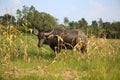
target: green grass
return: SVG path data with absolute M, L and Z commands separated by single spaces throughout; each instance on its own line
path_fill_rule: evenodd
M 51 50 L 49 46 L 45 45 L 41 48 L 40 49 L 37 47 L 37 43 L 38 41 L 36 36 L 32 35 L 13 35 L 12 39 L 11 37 L 11 42 L 7 39 L 11 36 L 2 36 L 1 34 L 0 41 L 0 45 L 2 45 L 0 49 L 1 49 L 0 56 L 0 80 L 75 80 L 73 79 L 80 80 L 120 80 L 120 45 L 120 40 L 111 40 L 90 38 L 89 40 L 88 47 L 88 53 L 86 54 L 80 54 L 76 51 L 68 50 L 62 50 L 60 54 L 59 53 L 57 57 L 56 58 L 54 52 Z

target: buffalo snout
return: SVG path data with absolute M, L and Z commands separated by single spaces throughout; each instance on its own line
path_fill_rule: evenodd
M 39 48 L 43 46 L 39 44 L 38 45 Z
M 39 49 L 40 47 L 40 45 L 38 44 Z

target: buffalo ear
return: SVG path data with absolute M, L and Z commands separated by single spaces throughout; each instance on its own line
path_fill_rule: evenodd
M 33 34 L 38 35 L 39 33 L 40 32 L 36 29 L 34 29 L 33 32 Z

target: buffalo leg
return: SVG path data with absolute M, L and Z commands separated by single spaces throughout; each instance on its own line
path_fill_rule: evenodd
M 56 58 L 58 54 L 59 54 L 61 50 L 61 48 L 56 47 L 52 47 L 53 51 L 54 49 L 55 56 Z
M 87 46 L 85 45 L 83 45 L 81 49 L 82 54 L 83 53 L 87 53 Z

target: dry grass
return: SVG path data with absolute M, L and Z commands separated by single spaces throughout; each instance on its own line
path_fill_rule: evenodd
M 40 49 L 37 48 L 37 38 L 32 35 L 30 35 L 24 34 L 13 27 L 11 26 L 5 27 L 0 25 L 0 69 L 1 67 L 0 74 L 0 79 L 11 79 L 9 80 L 15 79 L 19 79 L 23 80 L 30 79 L 49 79 L 53 80 L 60 79 L 67 80 L 71 79 L 80 80 L 102 80 L 118 80 L 120 79 L 119 75 L 120 75 L 119 69 L 120 70 L 119 66 L 120 66 L 120 40 L 115 40 L 109 39 L 111 40 L 100 38 L 102 39 L 91 37 L 88 41 L 88 53 L 83 55 L 84 54 L 80 54 L 76 51 L 62 50 L 61 54 L 59 54 L 57 58 L 54 59 L 54 55 L 53 53 L 48 46 L 45 46 Z

